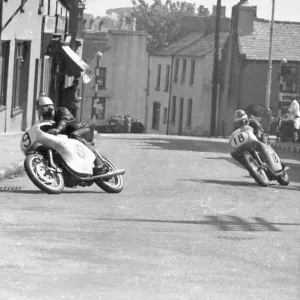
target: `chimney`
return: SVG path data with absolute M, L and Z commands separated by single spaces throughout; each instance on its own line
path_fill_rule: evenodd
M 226 6 L 221 6 L 221 18 L 225 18 L 226 16 Z M 213 7 L 212 16 L 216 16 L 216 10 L 217 8 L 214 4 Z
M 250 5 L 248 0 L 240 0 L 240 2 L 232 8 L 232 24 L 233 28 L 231 28 L 241 36 L 245 36 L 252 35 L 253 31 L 254 23 L 254 21 L 257 16 L 257 6 L 254 6 Z

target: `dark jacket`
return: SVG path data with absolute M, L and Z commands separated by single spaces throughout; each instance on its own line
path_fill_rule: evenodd
M 76 120 L 75 118 L 66 107 L 60 107 L 56 109 L 55 110 L 55 116 L 54 121 L 56 122 L 57 126 L 61 133 L 64 133 L 68 134 L 76 130 L 84 127 L 84 124 L 81 123 L 77 121 Z
M 259 130 L 262 134 L 264 131 L 263 127 L 256 119 L 250 118 L 249 117 L 249 121 L 248 125 L 253 128 L 254 133 L 256 136 L 259 132 Z

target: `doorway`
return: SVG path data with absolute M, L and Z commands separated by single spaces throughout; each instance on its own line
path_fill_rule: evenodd
M 161 105 L 160 102 L 153 102 L 153 108 L 152 125 L 152 129 L 159 130 L 160 116 L 160 109 Z

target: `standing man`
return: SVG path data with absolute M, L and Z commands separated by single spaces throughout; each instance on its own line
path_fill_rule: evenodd
M 79 105 L 82 99 L 83 98 L 79 96 L 79 88 L 78 90 L 79 80 L 74 78 L 73 85 L 64 89 L 61 94 L 61 99 L 60 106 L 65 107 L 70 111 L 72 115 L 76 118 L 76 114 L 77 110 L 80 106 Z

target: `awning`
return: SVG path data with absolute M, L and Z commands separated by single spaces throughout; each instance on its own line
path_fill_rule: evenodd
M 68 46 L 62 46 L 62 49 L 64 54 L 66 58 L 66 74 L 72 76 L 73 76 L 76 74 L 78 74 L 85 71 L 90 68 L 72 49 Z

